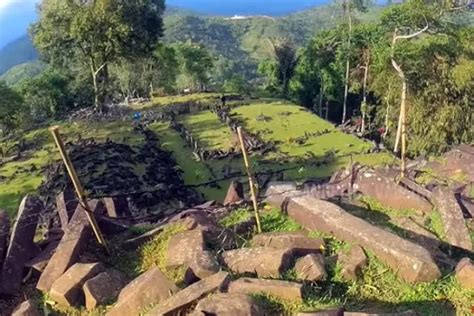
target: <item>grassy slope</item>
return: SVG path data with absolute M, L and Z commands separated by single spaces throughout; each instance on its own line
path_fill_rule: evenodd
M 22 197 L 26 194 L 34 192 L 44 179 L 41 169 L 51 163 L 60 159 L 59 154 L 49 133 L 46 127 L 26 133 L 23 137 L 26 142 L 38 141 L 37 148 L 32 154 L 19 161 L 10 162 L 0 166 L 0 176 L 9 177 L 14 176 L 11 180 L 0 183 L 0 209 L 4 209 L 13 215 Z M 132 145 L 136 145 L 140 143 L 143 138 L 140 134 L 133 131 L 130 122 L 113 122 L 111 123 L 88 123 L 87 125 L 80 123 L 69 124 L 63 123 L 60 124 L 64 142 L 77 140 L 80 134 L 82 139 L 93 137 L 96 141 L 101 142 L 107 139 L 117 142 Z M 6 148 L 10 148 L 16 144 L 18 140 L 1 143 Z M 34 164 L 36 171 L 29 171 Z
M 142 110 L 168 105 L 181 103 L 192 102 L 213 102 L 215 99 L 220 97 L 220 94 L 216 93 L 194 93 L 196 94 L 191 94 L 171 96 L 166 96 L 154 97 L 150 102 L 135 104 L 132 105 L 132 108 L 138 110 Z
M 207 150 L 219 150 L 228 151 L 236 145 L 236 140 L 231 131 L 226 124 L 222 123 L 215 114 L 209 111 L 204 111 L 194 115 L 186 115 L 178 118 L 194 136 L 196 134 L 196 140 Z

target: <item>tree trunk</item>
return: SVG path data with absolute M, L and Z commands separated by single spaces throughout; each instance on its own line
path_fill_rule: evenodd
M 94 106 L 96 109 L 97 111 L 99 108 L 99 90 L 98 86 L 97 73 L 94 66 L 93 62 L 91 62 L 91 73 L 93 82 L 94 98 Z
M 319 115 L 322 119 L 323 113 L 322 107 L 323 99 L 323 90 L 324 92 L 323 81 L 321 77 L 320 87 L 319 98 Z
M 349 85 L 350 63 L 350 58 L 349 54 L 351 47 L 352 21 L 350 7 L 350 0 L 345 0 L 344 3 L 345 8 L 348 20 L 349 33 L 348 34 L 348 53 L 346 63 L 345 84 L 343 107 L 342 123 L 343 125 L 346 121 L 347 115 L 347 102 Z
M 361 111 L 362 115 L 361 133 L 364 134 L 365 130 L 365 124 L 367 104 L 367 82 L 368 78 L 369 70 L 370 57 L 369 56 L 366 58 L 366 62 L 364 71 L 363 90 L 363 98 Z

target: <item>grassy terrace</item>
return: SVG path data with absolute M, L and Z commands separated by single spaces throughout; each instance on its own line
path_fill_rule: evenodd
M 13 161 L 0 166 L 0 176 L 9 178 L 3 182 L 0 182 L 0 209 L 4 209 L 12 215 L 15 213 L 21 199 L 26 194 L 34 192 L 39 186 L 44 178 L 42 170 L 47 165 L 60 159 L 59 154 L 49 133 L 47 128 L 41 128 L 22 135 L 24 141 L 34 147 L 29 154 L 24 154 L 24 158 L 18 161 Z M 101 123 L 88 123 L 87 125 L 80 123 L 68 124 L 64 123 L 60 123 L 60 129 L 64 142 L 75 141 L 80 137 L 83 139 L 93 137 L 98 143 L 109 139 L 116 142 L 132 145 L 138 145 L 143 139 L 141 134 L 134 132 L 129 122 L 117 122 L 105 123 Z M 14 141 L 0 142 L 5 148 L 10 148 L 18 143 L 18 137 Z
M 277 152 L 274 158 L 280 158 L 282 155 L 294 158 L 303 156 L 308 153 L 317 156 L 323 155 L 329 151 L 335 151 L 338 156 L 353 153 L 358 153 L 365 152 L 371 148 L 371 144 L 363 141 L 353 136 L 338 131 L 333 125 L 317 116 L 312 114 L 305 109 L 301 107 L 282 102 L 261 104 L 258 103 L 237 108 L 233 112 L 239 120 L 243 121 L 245 128 L 254 133 L 259 134 L 261 138 L 265 141 L 277 142 Z M 323 133 L 326 131 L 330 131 L 321 136 L 310 137 L 301 145 L 296 143 L 297 139 L 305 136 L 305 133 Z M 263 119 L 257 120 L 258 116 Z
M 197 141 L 207 150 L 220 150 L 227 151 L 239 144 L 227 125 L 221 122 L 215 114 L 209 111 L 203 111 L 193 115 L 185 115 L 177 119 L 185 125 L 188 130 L 195 136 Z
M 162 106 L 175 104 L 189 102 L 210 102 L 208 103 L 214 102 L 221 95 L 217 93 L 193 93 L 195 94 L 190 94 L 173 96 L 169 96 L 153 97 L 151 101 L 149 102 L 138 104 L 133 104 L 132 108 L 137 110 L 146 109 Z

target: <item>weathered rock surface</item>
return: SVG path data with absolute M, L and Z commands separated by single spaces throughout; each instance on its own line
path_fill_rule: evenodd
M 221 269 L 214 255 L 209 251 L 203 251 L 201 252 L 197 252 L 191 262 L 190 262 L 188 271 L 186 273 L 185 279 L 187 284 L 191 283 L 195 280 L 203 279 L 212 275 L 216 273 Z
M 311 253 L 321 253 L 324 246 L 324 241 L 321 239 L 317 239 L 308 237 L 304 232 L 271 232 L 269 233 L 264 233 L 256 235 L 252 238 L 251 243 L 252 247 L 268 247 L 278 249 L 287 249 L 291 248 L 294 254 L 298 256 L 304 256 Z
M 353 245 L 348 252 L 341 252 L 338 256 L 338 262 L 342 269 L 341 273 L 344 278 L 350 280 L 355 280 L 362 275 L 362 270 L 366 267 L 368 262 L 367 257 L 364 251 L 361 247 L 357 245 Z
M 324 280 L 327 278 L 327 273 L 325 267 L 325 261 L 324 257 L 320 254 L 309 254 L 297 260 L 295 266 L 295 270 L 297 275 L 300 280 L 314 282 Z
M 430 162 L 428 166 L 435 171 L 443 176 L 450 177 L 461 174 L 465 174 L 470 182 L 474 182 L 474 145 L 463 144 L 453 148 L 452 150 L 444 154 L 444 163 L 434 162 Z
M 408 217 L 396 217 L 391 219 L 391 222 L 403 229 L 404 229 L 407 237 L 425 248 L 430 249 L 436 249 L 440 246 L 441 242 L 436 235 L 432 233 L 416 222 L 412 218 Z
M 102 199 L 103 202 L 105 206 L 107 214 L 107 216 L 111 218 L 115 218 L 126 217 L 131 215 L 128 202 L 126 197 L 120 196 L 118 197 L 107 197 Z
M 5 255 L 8 247 L 8 238 L 10 230 L 10 220 L 8 214 L 4 211 L 0 210 L 0 268 L 2 267 L 4 258 Z
M 36 288 L 44 292 L 48 292 L 55 281 L 70 267 L 77 262 L 79 257 L 85 249 L 87 242 L 92 236 L 92 232 L 86 213 L 80 205 L 79 205 L 70 221 L 60 242 L 54 254 L 41 275 Z M 89 203 L 89 206 L 94 210 L 98 203 Z
M 448 188 L 436 187 L 433 192 L 433 201 L 436 206 L 438 212 L 440 213 L 446 235 L 447 240 L 451 245 L 471 251 L 472 249 L 472 243 L 470 239 L 469 233 L 464 220 L 463 213 L 453 193 Z
M 228 291 L 230 293 L 257 294 L 265 294 L 277 297 L 286 300 L 293 301 L 297 301 L 301 302 L 303 298 L 302 293 L 302 285 L 298 283 L 278 280 L 257 279 L 249 278 L 241 278 L 237 280 L 230 283 Z
M 464 287 L 470 289 L 474 289 L 474 263 L 468 258 L 463 258 L 458 264 L 455 269 L 458 282 Z
M 256 248 L 244 248 L 235 250 L 225 251 L 222 255 L 222 260 L 231 271 L 238 274 L 248 273 L 252 273 L 256 274 L 260 277 L 277 277 L 291 266 L 293 259 L 292 249 L 276 249 L 265 247 L 258 247 Z
M 196 307 L 193 315 L 200 315 L 205 316 L 205 315 L 228 316 L 257 316 L 266 315 L 255 299 L 245 294 L 240 294 L 236 293 L 230 294 L 219 293 L 211 296 L 200 301 Z
M 166 255 L 166 267 L 176 267 L 185 265 L 188 266 L 195 259 L 196 255 L 206 249 L 203 231 L 198 228 L 192 230 L 179 233 L 170 238 Z
M 71 190 L 67 190 L 60 193 L 56 196 L 56 206 L 58 214 L 60 219 L 61 227 L 65 229 L 68 226 L 69 222 L 78 206 L 78 202 L 74 194 Z
M 14 311 L 12 312 L 11 316 L 41 316 L 40 312 L 38 310 L 38 306 L 31 300 L 27 300 L 22 303 L 16 307 Z
M 182 310 L 188 307 L 193 303 L 211 293 L 221 290 L 227 286 L 229 279 L 228 273 L 224 272 L 219 272 L 198 282 L 180 291 L 162 302 L 148 313 L 148 315 L 177 315 Z
M 432 205 L 427 200 L 420 196 L 399 185 L 391 179 L 371 169 L 365 168 L 358 172 L 357 178 L 354 185 L 354 189 L 381 202 L 384 205 L 396 209 L 412 209 L 421 211 L 427 213 L 432 210 Z
M 85 299 L 86 309 L 91 310 L 109 301 L 114 300 L 117 298 L 120 292 L 127 283 L 126 278 L 123 274 L 118 271 L 114 270 L 110 270 L 103 272 L 88 280 L 84 283 L 83 288 Z
M 50 293 L 50 297 L 59 304 L 67 307 L 76 305 L 84 283 L 91 278 L 104 271 L 104 266 L 100 263 L 95 263 L 87 264 L 77 263 L 72 266 L 60 277 L 55 281 L 51 287 Z
M 152 304 L 160 303 L 178 291 L 178 289 L 175 284 L 168 280 L 164 274 L 155 266 L 138 277 L 130 283 L 121 291 L 117 302 L 113 308 L 105 315 L 110 316 L 139 315 L 142 310 Z
M 43 208 L 42 202 L 37 198 L 27 195 L 21 202 L 15 224 L 13 226 L 7 251 L 3 263 L 3 267 L 1 274 L 0 293 L 7 294 L 15 294 L 20 288 L 23 276 L 24 266 L 29 260 L 37 254 L 38 248 L 34 242 L 34 238 L 37 226 L 39 214 Z
M 296 316 L 343 316 L 344 314 L 344 310 L 342 309 L 335 309 L 331 310 L 327 310 L 314 312 L 305 312 L 296 314 Z
M 398 273 L 399 276 L 409 282 L 420 282 L 431 281 L 441 276 L 440 270 L 427 250 L 388 231 L 372 225 L 364 220 L 348 213 L 339 207 L 329 202 L 318 200 L 303 194 L 297 194 L 293 189 L 288 197 L 284 196 L 289 187 L 276 184 L 272 184 L 265 195 L 270 196 L 278 203 L 273 205 L 279 207 L 283 206 L 283 211 L 296 221 L 308 229 L 321 231 L 327 233 L 332 234 L 339 239 L 358 244 L 374 252 L 377 257 Z
M 35 269 L 35 270 L 39 272 L 43 272 L 47 265 L 50 259 L 51 259 L 59 244 L 59 241 L 53 241 L 48 244 L 45 249 L 41 251 L 41 252 L 28 262 L 25 265 L 26 267 Z
M 242 183 L 241 183 L 237 181 L 232 181 L 228 189 L 223 205 L 226 206 L 238 203 L 244 200 L 244 192 Z

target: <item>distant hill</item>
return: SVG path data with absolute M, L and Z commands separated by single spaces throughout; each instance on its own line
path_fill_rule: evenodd
M 341 16 L 341 10 L 337 7 L 326 5 L 281 17 L 259 16 L 246 16 L 228 17 L 203 15 L 187 9 L 182 9 L 172 6 L 168 7 L 165 17 L 165 41 L 169 43 L 190 41 L 203 44 L 211 50 L 218 61 L 218 67 L 230 68 L 232 72 L 251 76 L 255 74 L 259 61 L 270 56 L 270 44 L 268 39 L 282 37 L 291 39 L 297 47 L 305 45 L 314 34 L 324 29 L 334 27 L 337 23 Z M 0 76 L 13 66 L 37 59 L 37 54 L 29 38 L 25 35 L 7 46 L 0 51 Z M 368 13 L 360 15 L 359 19 L 365 21 L 376 20 L 380 14 L 380 7 L 375 7 Z
M 8 85 L 12 86 L 24 79 L 33 77 L 41 73 L 45 69 L 46 65 L 38 60 L 33 61 L 17 65 L 9 69 L 7 72 L 0 76 L 0 80 L 5 81 Z
M 7 71 L 11 68 L 17 65 L 27 62 L 35 60 L 38 58 L 38 54 L 31 41 L 27 34 L 10 43 L 0 50 L 0 75 L 4 74 Z

